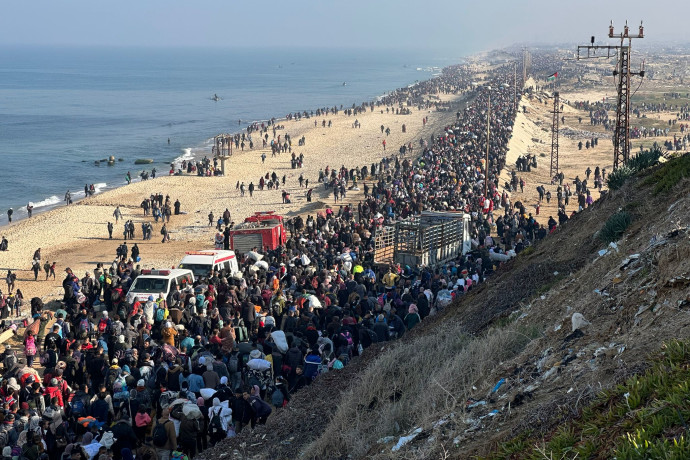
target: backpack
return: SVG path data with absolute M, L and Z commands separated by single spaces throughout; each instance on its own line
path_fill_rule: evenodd
M 163 307 L 159 307 L 156 311 L 155 321 L 158 322 L 160 322 L 164 321 L 165 317 L 165 310 Z
M 80 417 L 86 415 L 86 407 L 83 398 L 79 397 L 80 398 L 75 398 L 70 402 L 71 408 L 71 414 L 75 417 Z
M 214 437 L 222 434 L 224 430 L 223 431 L 222 423 L 220 415 L 220 410 L 215 412 L 210 421 L 209 426 L 209 433 Z
M 237 355 L 238 354 L 231 354 L 227 360 L 227 364 L 228 372 L 232 374 L 238 372 L 239 368 L 239 359 Z
M 341 335 L 343 337 L 347 340 L 347 344 L 351 347 L 353 344 L 353 339 L 349 331 L 344 331 L 346 332 L 342 332 Z
M 155 446 L 160 448 L 166 445 L 168 441 L 168 437 L 167 432 L 164 425 L 170 421 L 167 421 L 163 423 L 156 423 L 156 424 L 152 433 L 152 439 Z
M 82 340 L 83 339 L 87 338 L 90 328 L 89 322 L 87 318 L 82 318 L 84 319 L 80 320 L 79 327 L 79 336 Z
M 285 399 L 283 392 L 280 389 L 276 388 L 273 392 L 271 396 L 271 400 L 274 406 L 277 407 L 281 407 L 284 405 Z
M 99 333 L 102 334 L 106 333 L 106 332 L 108 328 L 108 323 L 107 319 L 103 318 L 102 317 L 99 321 L 97 328 Z
M 189 460 L 189 457 L 185 454 L 183 452 L 177 451 L 173 451 L 170 455 L 170 460 Z

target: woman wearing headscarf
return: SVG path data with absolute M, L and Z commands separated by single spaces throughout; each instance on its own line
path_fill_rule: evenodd
M 166 321 L 161 331 L 163 344 L 164 343 L 168 344 L 174 347 L 175 345 L 175 338 L 178 333 L 171 321 Z

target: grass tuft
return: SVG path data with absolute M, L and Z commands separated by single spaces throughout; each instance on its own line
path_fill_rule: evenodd
M 608 243 L 616 241 L 621 237 L 632 222 L 632 217 L 627 211 L 621 211 L 609 217 L 609 218 L 598 234 L 599 239 L 605 243 Z

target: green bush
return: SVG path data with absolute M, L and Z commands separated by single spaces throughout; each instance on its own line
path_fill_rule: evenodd
M 599 233 L 599 239 L 606 243 L 609 243 L 617 240 L 621 237 L 632 221 L 631 215 L 627 212 L 621 211 L 609 217 L 609 218 L 602 228 Z
M 608 188 L 611 190 L 617 190 L 621 188 L 624 184 L 634 173 L 632 169 L 626 166 L 622 166 L 612 172 L 608 175 L 607 182 Z
M 690 157 L 689 153 L 673 159 L 664 164 L 661 168 L 658 169 L 644 182 L 649 185 L 654 184 L 654 193 L 656 194 L 669 191 L 682 179 L 685 177 L 690 177 Z
M 610 190 L 619 190 L 627 180 L 635 174 L 657 163 L 662 154 L 660 147 L 655 143 L 651 149 L 643 151 L 628 160 L 628 162 L 623 166 L 610 173 L 607 179 L 607 184 Z
M 636 172 L 641 171 L 656 164 L 661 156 L 662 152 L 659 146 L 655 142 L 655 145 L 651 149 L 643 151 L 628 160 L 626 166 Z

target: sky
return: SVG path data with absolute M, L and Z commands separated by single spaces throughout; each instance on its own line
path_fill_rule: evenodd
M 604 40 L 611 19 L 620 31 L 627 18 L 635 30 L 641 19 L 645 21 L 645 32 L 650 43 L 666 43 L 672 41 L 690 41 L 685 30 L 690 11 L 690 1 L 682 0 L 627 1 L 613 0 L 474 0 L 286 0 L 4 0 L 0 17 L 0 45 L 168 47 L 300 47 L 428 50 L 439 53 L 453 53 L 456 49 L 466 53 L 488 50 L 513 44 L 587 43 L 591 34 Z

